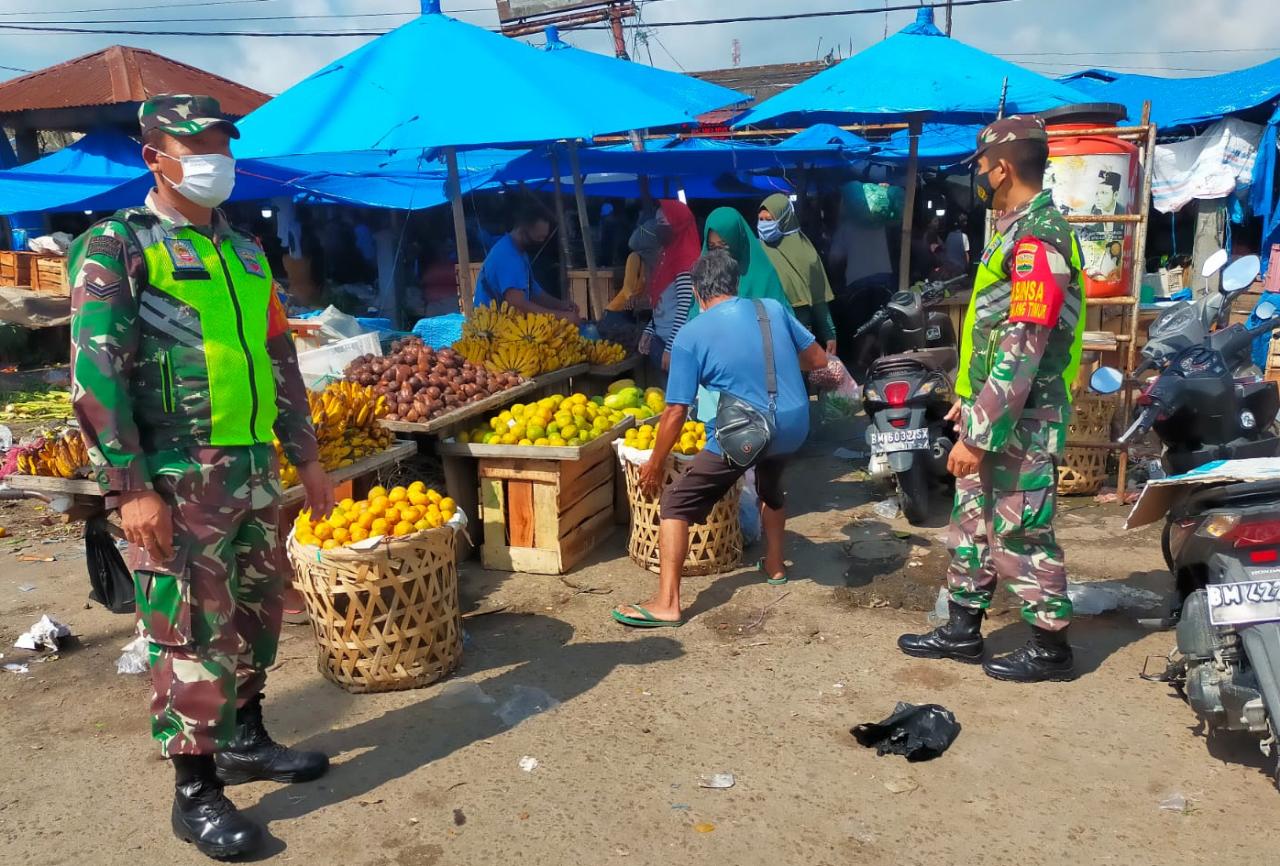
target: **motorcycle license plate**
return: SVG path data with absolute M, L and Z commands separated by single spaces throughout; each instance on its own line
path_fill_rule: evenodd
M 929 431 L 925 428 L 916 428 L 885 431 L 876 431 L 872 433 L 870 444 L 874 453 L 886 453 L 913 450 L 928 450 L 930 446 Z
M 1280 579 L 1263 580 L 1209 585 L 1206 589 L 1211 623 L 1216 626 L 1230 626 L 1254 623 L 1280 621 Z

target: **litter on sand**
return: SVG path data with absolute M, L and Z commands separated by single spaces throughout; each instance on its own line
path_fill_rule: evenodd
M 499 706 L 495 714 L 507 727 L 513 727 L 532 716 L 555 709 L 559 706 L 559 701 L 541 689 L 522 685 L 518 685 L 513 688 L 511 696 Z
M 901 515 L 899 499 L 895 496 L 876 503 L 872 509 L 877 516 L 886 519 L 894 519 Z
M 117 660 L 116 666 L 118 674 L 126 675 L 146 673 L 149 667 L 149 645 L 147 640 L 139 634 L 134 640 L 122 647 L 122 654 Z
M 713 774 L 704 774 L 699 777 L 699 787 L 713 789 L 725 789 L 732 788 L 735 784 L 735 776 L 731 773 L 717 773 Z
M 923 761 L 939 757 L 954 741 L 962 728 L 952 712 L 937 704 L 915 705 L 899 701 L 892 715 L 880 722 L 856 725 L 850 732 L 863 747 L 875 747 L 878 755 L 895 754 L 905 756 L 908 761 Z
M 22 664 L 13 662 L 8 662 L 3 665 L 3 669 L 8 672 L 16 674 L 29 674 L 29 668 L 26 664 Z
M 534 757 L 526 755 L 520 758 L 518 765 L 521 770 L 527 773 L 532 773 L 539 765 L 539 761 Z
M 14 646 L 19 649 L 58 651 L 58 640 L 71 635 L 69 627 L 51 618 L 47 614 L 42 616 L 33 626 L 16 639 Z

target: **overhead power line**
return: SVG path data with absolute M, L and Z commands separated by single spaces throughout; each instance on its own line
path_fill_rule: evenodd
M 0 28 L 37 34 L 75 33 L 80 34 L 165 36 L 231 36 L 277 38 L 298 37 L 340 37 L 377 36 L 386 33 L 386 29 L 368 29 L 291 31 L 217 30 L 111 29 L 73 26 L 59 22 L 25 23 L 0 23 Z M 780 14 L 677 21 L 647 21 L 641 25 L 626 25 L 632 27 L 641 26 L 645 28 L 713 25 L 718 24 L 785 21 L 916 10 L 925 6 L 936 8 L 945 5 L 941 3 L 902 3 L 883 7 L 786 13 Z M 980 6 L 1016 2 L 1016 0 L 951 0 L 951 6 Z M 575 29 L 606 29 L 602 26 Z M 488 10 L 452 10 L 458 12 Z
M 145 5 L 135 5 L 127 7 L 101 7 L 67 10 L 40 10 L 10 11 L 0 12 L 0 16 L 9 17 L 19 17 L 29 15 L 39 16 L 44 15 L 65 15 L 120 11 L 125 12 L 134 12 L 150 9 L 166 9 L 178 7 L 243 5 L 267 2 L 274 2 L 274 0 L 196 0 L 196 2 L 178 2 L 174 2 Z

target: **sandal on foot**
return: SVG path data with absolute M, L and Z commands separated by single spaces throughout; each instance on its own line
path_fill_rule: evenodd
M 684 624 L 682 620 L 671 621 L 658 619 L 649 610 L 634 604 L 626 605 L 641 614 L 641 617 L 632 617 L 622 613 L 615 608 L 612 612 L 612 616 L 617 622 L 630 627 L 641 628 L 680 627 Z
M 775 586 L 787 585 L 789 579 L 785 569 L 781 578 L 776 579 L 769 576 L 764 567 L 763 558 L 757 562 L 757 569 L 766 575 L 766 581 L 768 585 Z

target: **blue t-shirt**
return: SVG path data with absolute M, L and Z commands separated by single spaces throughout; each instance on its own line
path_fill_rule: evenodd
M 733 395 L 766 412 L 768 405 L 761 331 L 752 300 L 737 298 L 719 303 L 684 326 L 673 341 L 666 399 L 669 404 L 694 405 L 698 388 Z M 771 299 L 763 299 L 771 325 L 777 386 L 775 425 L 776 433 L 768 453 L 775 456 L 796 452 L 804 442 L 809 430 L 809 398 L 797 356 L 816 340 L 782 305 Z M 714 435 L 714 418 L 707 418 L 707 450 L 722 454 Z
M 513 289 L 523 292 L 528 300 L 533 300 L 544 292 L 533 276 L 530 258 L 515 243 L 509 232 L 501 238 L 491 249 L 485 259 L 478 278 L 474 300 L 474 307 L 497 305 L 503 301 L 506 291 Z

